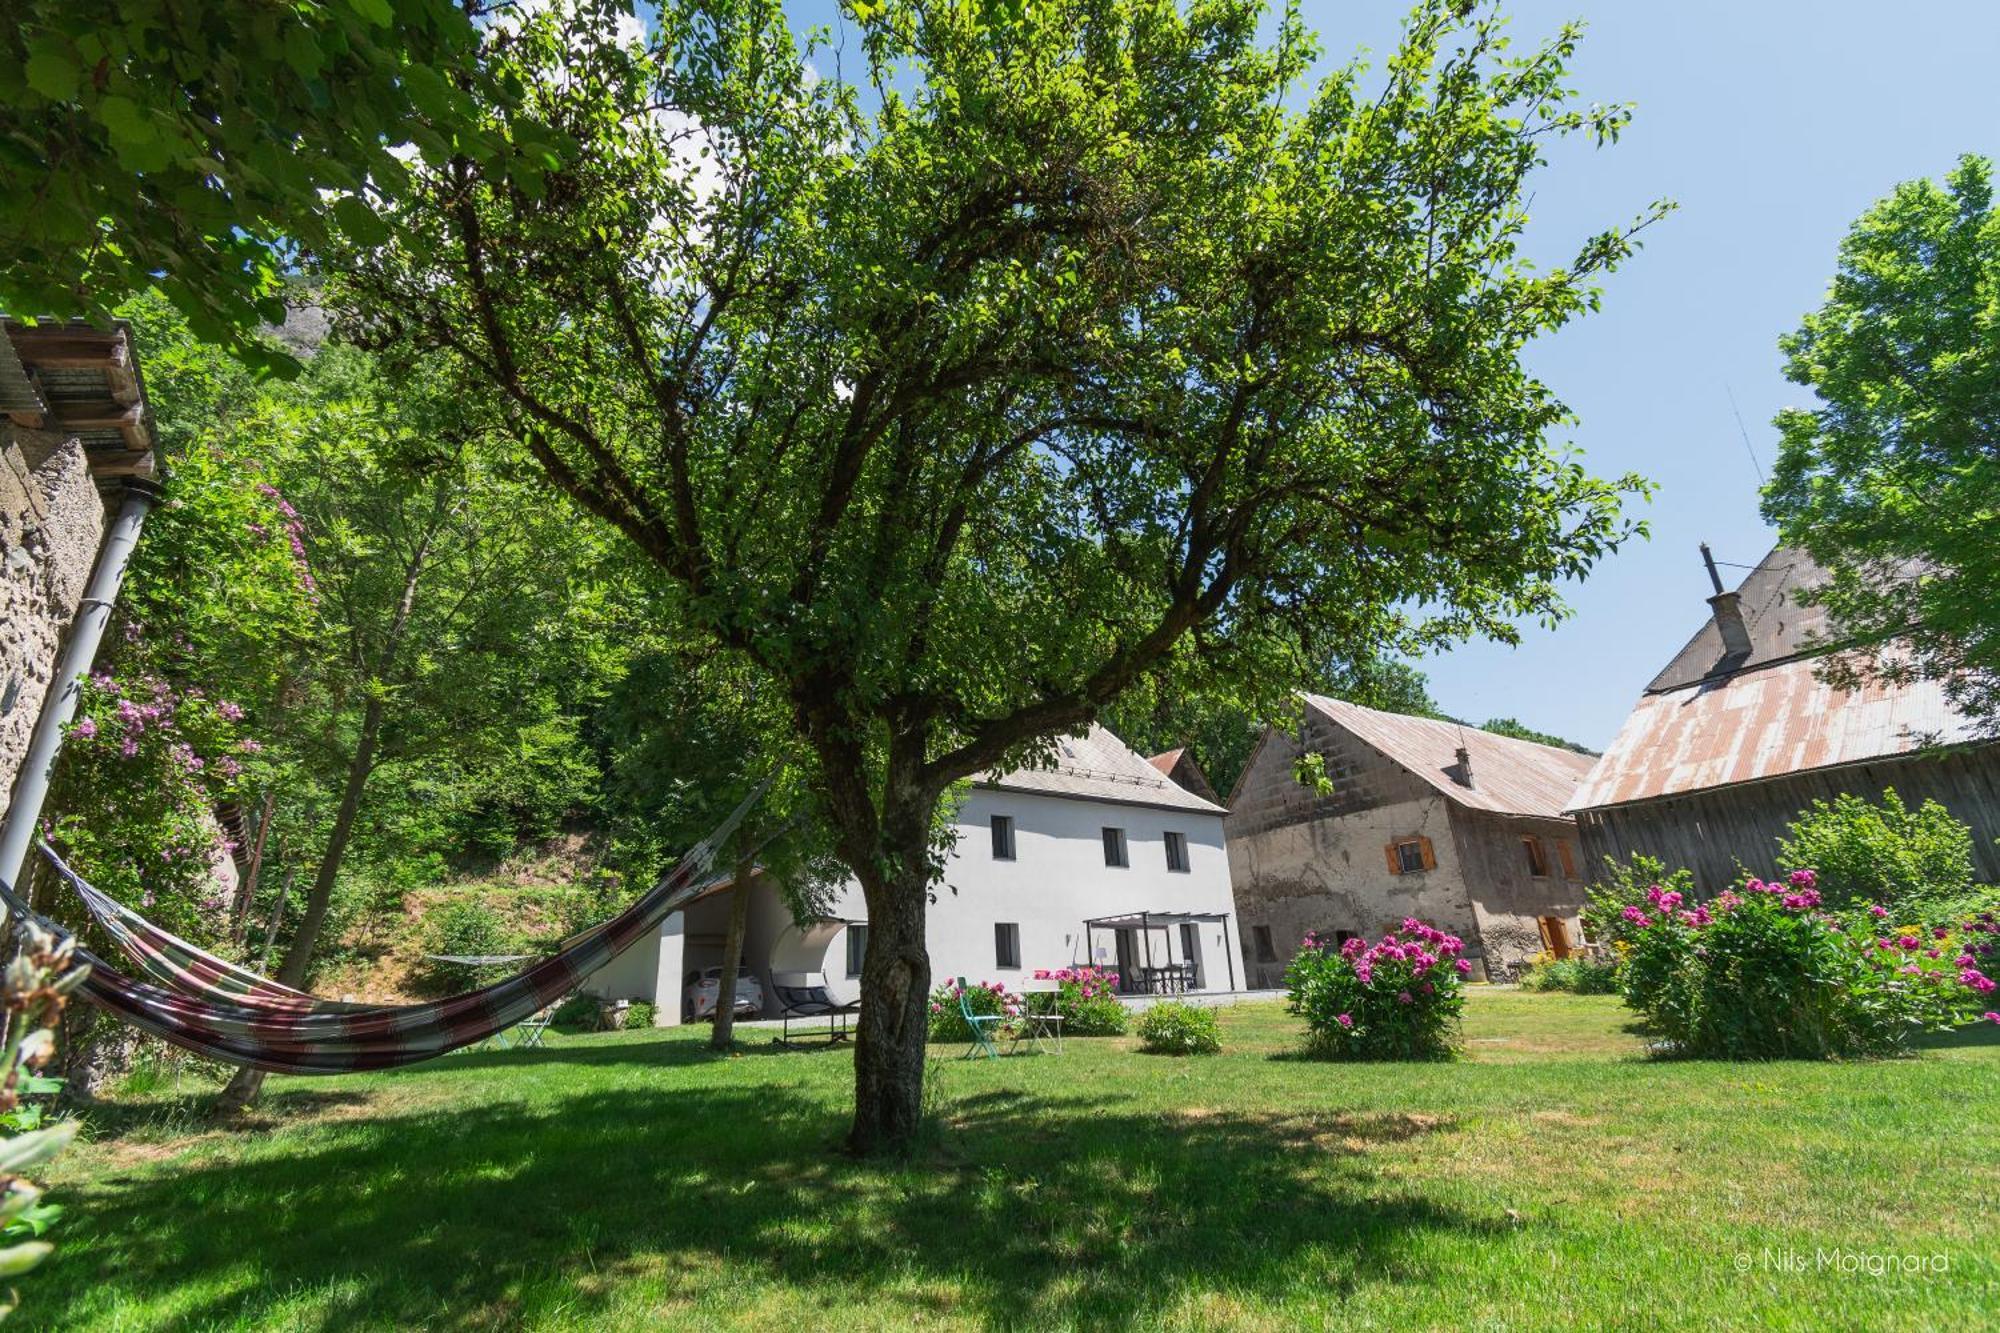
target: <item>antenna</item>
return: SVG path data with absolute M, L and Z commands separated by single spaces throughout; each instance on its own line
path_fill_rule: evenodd
M 1725 381 L 1725 392 L 1727 396 L 1747 453 L 1759 480 L 1760 488 L 1765 484 L 1765 476 L 1750 440 L 1731 388 Z M 1718 584 L 1717 591 L 1722 591 Z

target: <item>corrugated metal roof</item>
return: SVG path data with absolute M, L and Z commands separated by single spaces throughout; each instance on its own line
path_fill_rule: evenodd
M 1163 775 L 1170 775 L 1186 747 L 1181 747 L 1147 757 L 1147 762 Z
M 1315 710 L 1463 806 L 1503 814 L 1561 818 L 1594 758 L 1565 749 L 1498 735 L 1454 722 L 1383 712 L 1323 696 L 1304 696 Z M 1470 757 L 1472 786 L 1465 786 L 1454 778 L 1461 744 Z
M 1950 706 L 1936 681 L 1899 685 L 1869 684 L 1854 692 L 1837 690 L 1814 678 L 1815 659 L 1808 656 L 1744 671 L 1717 682 L 1643 697 L 1570 805 L 1572 810 L 1604 807 L 1909 753 L 1926 745 L 1974 739 L 1976 729 Z
M 975 778 L 976 785 L 1038 794 L 1154 806 L 1216 814 L 1226 813 L 1222 807 L 1179 787 L 1102 725 L 1093 724 L 1084 736 L 1059 738 L 1054 769 L 1019 769 L 1000 775 L 982 774 Z

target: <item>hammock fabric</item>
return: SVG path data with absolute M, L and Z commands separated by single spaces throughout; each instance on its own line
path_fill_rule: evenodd
M 267 979 L 182 941 L 97 891 L 58 861 L 57 866 L 124 951 L 130 953 L 152 982 L 128 977 L 80 946 L 76 959 L 92 969 L 78 992 L 108 1012 L 174 1044 L 223 1061 L 279 1073 L 326 1074 L 388 1068 L 419 1062 L 492 1036 L 556 1002 L 708 887 L 698 877 L 763 792 L 761 786 L 651 890 L 617 916 L 570 939 L 555 953 L 508 979 L 444 1000 L 418 1005 L 363 1005 L 326 1001 Z M 61 936 L 69 934 L 30 909 L 12 891 L 0 884 L 0 897 Z

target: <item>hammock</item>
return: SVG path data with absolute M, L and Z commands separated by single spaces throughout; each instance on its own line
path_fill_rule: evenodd
M 436 1002 L 411 1005 L 366 1005 L 322 1000 L 234 965 L 162 930 L 91 887 L 58 859 L 57 868 L 83 897 L 87 908 L 153 981 L 126 976 L 86 949 L 76 948 L 77 962 L 91 968 L 78 993 L 115 1016 L 176 1045 L 216 1059 L 278 1073 L 325 1074 L 388 1068 L 415 1063 L 490 1037 L 556 1002 L 708 887 L 697 878 L 765 790 L 760 786 L 651 890 L 617 916 L 564 942 L 557 952 L 505 980 Z M 59 936 L 69 935 L 0 884 L 0 894 L 22 919 L 33 919 Z

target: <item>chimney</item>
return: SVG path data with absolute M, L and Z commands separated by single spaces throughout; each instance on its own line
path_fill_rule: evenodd
M 1469 788 L 1474 787 L 1469 751 L 1461 744 L 1456 750 L 1456 765 L 1452 775 L 1453 780 L 1460 785 Z
M 1714 620 L 1722 640 L 1725 656 L 1748 656 L 1753 646 L 1741 612 L 1739 593 L 1725 591 L 1709 547 L 1705 542 L 1700 544 L 1700 551 L 1715 594 L 1708 599 Z

